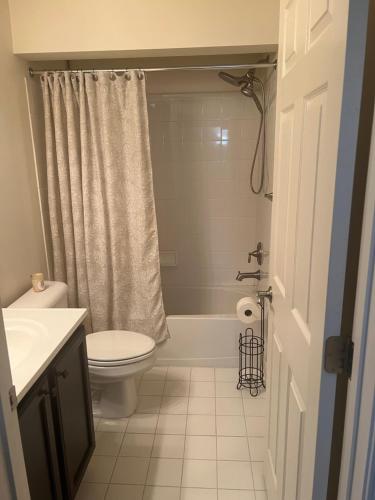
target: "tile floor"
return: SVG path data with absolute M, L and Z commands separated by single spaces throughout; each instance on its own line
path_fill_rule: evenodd
M 137 412 L 128 419 L 116 420 L 96 419 L 96 449 L 77 496 L 77 500 L 267 500 L 263 476 L 263 464 L 265 424 L 265 397 L 250 398 L 248 391 L 236 390 L 237 369 L 222 368 L 154 367 L 143 375 L 139 383 L 139 401 Z

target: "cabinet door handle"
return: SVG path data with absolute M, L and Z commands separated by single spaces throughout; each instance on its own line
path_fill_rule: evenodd
M 65 379 L 67 378 L 69 374 L 68 370 L 65 369 L 61 371 L 56 371 L 56 375 L 59 377 L 63 377 Z

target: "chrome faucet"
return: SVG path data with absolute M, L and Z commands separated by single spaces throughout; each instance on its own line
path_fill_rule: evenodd
M 259 268 L 257 271 L 253 272 L 242 272 L 238 271 L 236 278 L 237 281 L 241 281 L 244 279 L 246 279 L 251 278 L 256 279 L 259 281 L 267 276 L 267 273 L 262 272 Z

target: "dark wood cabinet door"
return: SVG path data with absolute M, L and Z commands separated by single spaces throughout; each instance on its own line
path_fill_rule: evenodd
M 24 457 L 30 492 L 31 500 L 59 500 L 63 499 L 61 486 L 55 436 L 52 413 L 50 394 L 47 377 L 43 377 L 31 390 L 25 397 L 18 408 L 19 421 Z
M 50 371 L 50 384 L 55 394 L 54 403 L 55 422 L 58 444 L 62 467 L 61 472 L 64 491 L 64 498 L 72 499 L 75 495 L 95 446 L 95 440 L 89 380 L 85 336 L 82 328 L 75 335 L 57 358 Z

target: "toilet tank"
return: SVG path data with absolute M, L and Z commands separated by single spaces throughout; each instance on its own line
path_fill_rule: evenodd
M 7 307 L 11 308 L 68 308 L 67 292 L 68 288 L 66 284 L 62 282 L 52 281 L 45 281 L 46 289 L 41 292 L 36 292 L 32 289 L 29 290 L 14 302 Z

